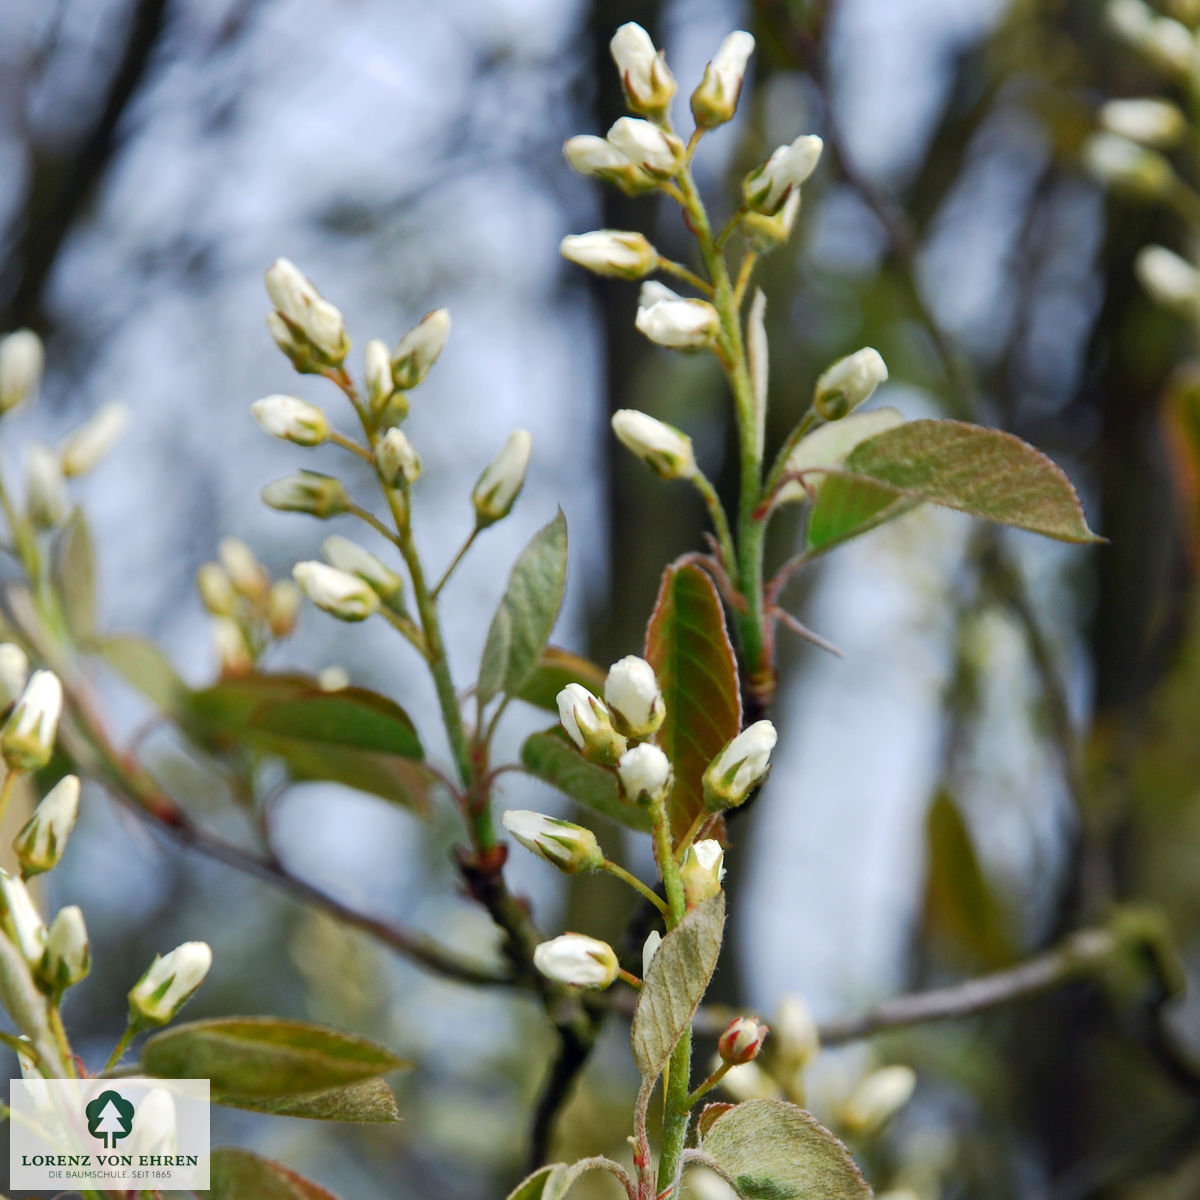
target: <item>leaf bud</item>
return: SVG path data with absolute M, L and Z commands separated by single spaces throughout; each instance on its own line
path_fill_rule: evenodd
M 570 683 L 557 694 L 557 703 L 562 726 L 571 739 L 589 761 L 605 765 L 616 763 L 626 749 L 626 739 L 613 728 L 609 712 L 603 702 L 577 683 Z
M 676 81 L 666 64 L 663 52 L 657 50 L 645 29 L 637 23 L 629 22 L 619 27 L 610 41 L 610 52 L 616 65 L 627 104 L 631 110 L 652 116 L 663 116 L 677 89 Z
M 633 280 L 642 278 L 656 268 L 659 254 L 642 233 L 607 230 L 599 230 L 583 234 L 566 236 L 560 243 L 560 252 L 564 258 L 599 275 Z
M 53 996 L 82 980 L 90 972 L 91 960 L 87 931 L 80 907 L 68 906 L 59 911 L 49 926 L 44 953 L 37 969 L 39 980 Z
M 501 449 L 480 475 L 472 491 L 471 497 L 475 512 L 477 526 L 482 529 L 508 516 L 524 484 L 532 447 L 531 435 L 525 430 L 517 430 L 509 435 Z
M 62 474 L 68 478 L 84 474 L 93 469 L 117 442 L 127 426 L 130 414 L 127 406 L 119 403 L 108 403 L 101 406 L 90 418 L 68 435 L 59 451 Z
M 330 564 L 339 570 L 362 580 L 374 590 L 384 604 L 394 612 L 402 613 L 406 611 L 403 599 L 403 581 L 400 575 L 390 569 L 382 561 L 355 542 L 340 535 L 332 535 L 323 542 L 323 553 Z
M 738 1017 L 731 1022 L 718 1041 L 717 1052 L 723 1062 L 732 1065 L 740 1065 L 750 1062 L 758 1056 L 770 1027 L 754 1018 L 746 1017 Z
M 131 1023 L 138 1025 L 164 1025 L 172 1019 L 201 984 L 211 967 L 213 953 L 207 943 L 199 941 L 185 942 L 165 956 L 156 957 L 146 972 L 131 990 L 128 997 Z
M 52 756 L 63 699 L 61 683 L 53 672 L 43 669 L 33 674 L 0 731 L 0 753 L 10 771 L 34 772 L 47 764 Z
M 27 329 L 20 329 L 0 338 L 0 416 L 9 411 L 27 398 L 35 394 L 40 384 L 44 368 L 44 346 L 38 335 Z
M 375 448 L 374 460 L 380 478 L 387 487 L 406 488 L 412 485 L 420 475 L 421 465 L 419 457 L 407 436 L 398 428 L 392 428 L 380 439 Z
M 275 394 L 254 402 L 251 406 L 251 412 L 263 430 L 272 436 L 301 446 L 310 447 L 324 443 L 329 437 L 329 426 L 325 414 L 320 408 L 294 396 Z
M 304 595 L 323 610 L 344 621 L 362 621 L 376 612 L 379 606 L 379 597 L 371 587 L 358 577 L 320 562 L 308 561 L 295 564 L 293 571 L 294 579 Z
M 736 109 L 748 60 L 755 47 L 755 41 L 752 35 L 744 31 L 734 31 L 724 39 L 712 61 L 707 64 L 701 83 L 692 94 L 690 102 L 694 119 L 698 128 L 709 129 L 731 120 Z
M 777 732 L 769 720 L 759 720 L 741 732 L 724 747 L 705 770 L 702 781 L 705 803 L 709 811 L 719 811 L 740 805 L 763 780 L 769 768 L 770 755 L 777 741 Z
M 840 1114 L 842 1122 L 850 1132 L 861 1136 L 875 1133 L 910 1100 L 916 1085 L 916 1075 L 909 1066 L 895 1065 L 876 1070 L 865 1076 L 855 1087 L 843 1105 Z
M 612 947 L 606 942 L 579 934 L 568 933 L 538 945 L 534 951 L 533 959 L 536 969 L 553 981 L 580 988 L 599 990 L 609 987 L 617 977 L 619 968 L 617 957 Z
M 822 139 L 814 135 L 803 135 L 788 145 L 778 147 L 764 163 L 746 176 L 743 182 L 743 198 L 751 209 L 769 216 L 778 212 L 791 193 L 802 185 L 812 173 L 818 163 L 823 147 Z
M 689 910 L 720 892 L 725 870 L 723 863 L 724 850 L 716 839 L 704 839 L 689 846 L 680 865 L 680 878 L 683 886 L 686 903 Z
M 322 520 L 346 512 L 349 506 L 349 498 L 341 481 L 335 477 L 320 473 L 303 470 L 265 485 L 261 493 L 264 503 L 275 510 L 306 513 Z
M 619 440 L 658 475 L 666 479 L 689 479 L 696 474 L 696 466 L 691 439 L 681 431 L 644 413 L 624 408 L 612 416 L 612 427 Z
M 395 387 L 404 390 L 410 390 L 422 382 L 440 355 L 447 339 L 451 325 L 449 309 L 441 308 L 428 313 L 419 324 L 405 334 L 391 355 L 391 372 Z
M 814 407 L 823 418 L 830 421 L 839 420 L 869 399 L 879 384 L 888 380 L 888 371 L 883 359 L 875 349 L 867 347 L 837 361 L 818 378 L 814 393 Z
M 5 642 L 0 644 L 0 714 L 4 713 L 19 697 L 23 691 L 28 679 L 28 659 L 24 651 L 17 645 Z
M 80 789 L 79 778 L 74 775 L 65 775 L 40 801 L 30 819 L 16 836 L 13 845 L 24 876 L 28 878 L 52 869 L 59 861 L 78 816 Z
M 650 743 L 644 743 L 622 753 L 617 765 L 618 776 L 624 795 L 633 803 L 644 806 L 655 805 L 665 800 L 673 785 L 673 776 L 670 761 L 660 748 Z
M 502 816 L 502 825 L 524 847 L 568 874 L 593 872 L 602 869 L 605 858 L 593 832 L 581 826 L 528 810 L 508 810 Z

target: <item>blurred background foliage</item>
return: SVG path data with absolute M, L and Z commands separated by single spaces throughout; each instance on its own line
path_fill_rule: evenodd
M 643 229 L 674 258 L 690 251 L 675 214 L 572 178 L 558 152 L 569 133 L 604 130 L 621 111 L 606 41 L 629 18 L 651 30 L 687 91 L 729 28 L 749 28 L 760 45 L 739 119 L 703 143 L 700 185 L 718 198 L 775 145 L 812 130 L 827 140 L 791 245 L 765 263 L 776 443 L 803 409 L 816 375 L 836 356 L 873 344 L 892 370 L 879 401 L 1008 428 L 1067 467 L 1108 546 L 1083 551 L 973 527 L 952 513 L 921 511 L 853 545 L 792 586 L 787 603 L 846 656 L 786 646 L 778 712 L 782 749 L 767 792 L 732 828 L 733 949 L 716 982 L 722 999 L 771 1016 L 784 995 L 801 993 L 824 1019 L 884 997 L 1007 967 L 1130 904 L 1174 949 L 1128 956 L 1103 975 L 968 1019 L 890 1035 L 872 1054 L 917 1067 L 919 1092 L 865 1161 L 876 1186 L 909 1186 L 921 1200 L 1187 1200 L 1200 1194 L 1200 1006 L 1174 987 L 1174 958 L 1200 984 L 1200 658 L 1191 390 L 1176 372 L 1195 352 L 1195 326 L 1155 307 L 1135 283 L 1132 260 L 1148 241 L 1185 249 L 1190 231 L 1173 211 L 1105 195 L 1078 165 L 1103 100 L 1162 92 L 1163 80 L 1108 32 L 1097 0 L 672 0 L 666 3 L 475 0 L 0 0 L 0 330 L 28 325 L 46 337 L 50 367 L 40 406 L 3 424 L 2 463 L 14 471 L 25 439 L 52 439 L 108 398 L 132 406 L 132 431 L 82 493 L 97 532 L 102 623 L 161 641 L 192 683 L 210 678 L 216 665 L 190 576 L 226 532 L 244 536 L 276 574 L 312 552 L 325 530 L 260 508 L 257 487 L 293 464 L 294 454 L 259 437 L 246 408 L 260 394 L 309 386 L 292 380 L 262 326 L 261 270 L 280 253 L 294 259 L 344 311 L 355 341 L 396 337 L 430 307 L 450 305 L 456 330 L 410 421 L 423 462 L 418 535 L 433 556 L 468 532 L 468 487 L 511 427 L 534 431 L 535 462 L 517 514 L 480 543 L 449 599 L 451 656 L 472 662 L 511 557 L 561 501 L 572 532 L 569 603 L 556 639 L 605 663 L 637 649 L 664 562 L 698 545 L 704 513 L 691 492 L 656 481 L 607 435 L 609 411 L 637 407 L 689 430 L 708 473 L 732 483 L 728 409 L 715 363 L 666 355 L 633 331 L 634 286 L 587 280 L 556 259 L 560 236 L 596 226 Z M 165 842 L 94 790 L 53 900 L 85 905 L 97 967 L 67 1011 L 84 1052 L 103 1057 L 123 1024 L 123 995 L 150 955 L 191 936 L 213 941 L 217 964 L 190 1015 L 246 1011 L 311 1016 L 382 1039 L 418 1064 L 397 1082 L 403 1125 L 337 1129 L 222 1112 L 214 1136 L 251 1145 L 356 1198 L 498 1196 L 517 1173 L 551 1037 L 534 1002 L 439 981 L 262 884 Z M 456 891 L 451 815 L 421 820 L 349 791 L 308 784 L 276 806 L 276 839 L 290 867 L 349 901 L 483 951 L 496 943 L 488 921 Z M 312 612 L 273 665 L 344 666 L 354 680 L 396 696 L 431 731 L 432 696 L 383 627 L 344 628 Z M 559 1157 L 622 1149 L 633 1070 L 615 1017 L 557 1126 Z M 629 913 L 603 878 L 561 882 L 514 856 L 513 887 L 531 896 L 543 926 L 616 937 Z M 235 838 L 247 834 L 221 783 L 151 729 L 143 746 L 193 816 Z M 146 713 L 113 679 L 99 679 L 112 725 L 132 736 Z M 552 807 L 548 794 L 514 775 L 504 789 L 512 807 Z M 509 751 L 538 718 L 514 720 Z M 830 1069 L 860 1070 L 857 1047 Z

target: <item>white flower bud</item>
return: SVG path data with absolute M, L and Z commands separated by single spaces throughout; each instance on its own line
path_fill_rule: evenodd
M 594 135 L 580 135 L 570 138 L 564 145 L 564 155 L 572 169 L 584 176 L 597 178 L 616 185 L 629 195 L 636 195 L 654 188 L 657 182 L 605 139 Z
M 304 470 L 282 478 L 267 485 L 261 490 L 261 496 L 265 504 L 276 510 L 305 513 L 321 519 L 325 519 L 346 512 L 349 506 L 349 498 L 341 481 L 335 477 Z
M 483 471 L 473 488 L 471 497 L 478 527 L 484 528 L 507 516 L 511 510 L 523 486 L 531 455 L 532 443 L 530 434 L 524 429 L 511 433 L 498 453 Z
M 814 135 L 803 135 L 788 145 L 778 147 L 764 164 L 747 175 L 743 183 L 743 195 L 746 202 L 752 209 L 770 215 L 778 212 L 790 194 L 810 176 L 818 163 L 823 147 L 822 139 Z
M 280 579 L 272 583 L 267 600 L 267 621 L 271 634 L 276 638 L 288 637 L 294 630 L 298 618 L 300 605 L 300 593 L 292 581 Z
M 600 230 L 579 235 L 570 235 L 562 239 L 559 251 L 566 259 L 600 275 L 631 279 L 642 278 L 656 267 L 658 256 L 657 251 L 642 233 L 605 230 Z
M 320 408 L 294 396 L 274 394 L 254 402 L 251 406 L 251 412 L 263 430 L 274 437 L 307 447 L 319 445 L 329 438 L 329 426 L 325 414 Z
M 78 816 L 80 783 L 76 775 L 65 775 L 40 801 L 30 819 L 15 838 L 13 845 L 25 878 L 50 870 L 58 863 Z
M 67 517 L 71 504 L 58 455 L 51 448 L 40 443 L 33 443 L 26 448 L 25 459 L 26 505 L 29 518 L 38 528 L 51 529 L 61 524 Z
M 88 935 L 81 910 L 76 906 L 68 906 L 59 911 L 51 923 L 46 938 L 45 949 L 37 970 L 38 977 L 51 994 L 56 994 L 82 980 L 90 972 L 91 962 Z
M 754 1018 L 740 1017 L 733 1020 L 719 1039 L 717 1049 L 719 1058 L 725 1063 L 739 1065 L 750 1062 L 758 1055 L 769 1029 L 767 1025 Z
M 390 487 L 406 488 L 415 482 L 420 474 L 421 466 L 419 457 L 406 435 L 398 428 L 391 428 L 378 443 L 375 450 L 374 459 L 378 473 L 384 484 Z
M 645 29 L 633 21 L 619 27 L 610 42 L 610 51 L 618 71 L 627 103 L 631 110 L 657 116 L 664 114 L 677 88 L 676 81 L 666 64 L 664 54 L 657 50 Z
M 299 373 L 314 373 L 316 369 L 307 339 L 297 328 L 288 324 L 287 320 L 276 310 L 271 310 L 265 318 L 270 333 L 277 346 L 286 356 Z
M 1168 160 L 1161 154 L 1113 133 L 1101 132 L 1090 135 L 1083 148 L 1083 163 L 1097 181 L 1137 199 L 1150 200 L 1161 198 L 1170 190 L 1174 181 L 1174 172 Z
M 780 1097 L 781 1089 L 774 1079 L 756 1062 L 752 1061 L 732 1068 L 724 1076 L 720 1085 L 737 1102 L 753 1099 L 768 1099 Z M 719 1067 L 722 1061 L 717 1056 L 714 1060 L 714 1066 Z
M 228 536 L 221 539 L 218 544 L 218 556 L 236 591 L 254 603 L 265 599 L 270 583 L 270 577 L 246 542 L 239 538 Z
M 611 666 L 605 680 L 604 697 L 617 728 L 628 737 L 642 739 L 652 736 L 662 724 L 665 716 L 665 704 L 652 666 L 644 659 L 631 655 L 623 658 Z
M 735 31 L 724 39 L 716 55 L 706 67 L 702 81 L 691 96 L 691 108 L 697 127 L 712 128 L 730 120 L 736 109 L 748 60 L 755 47 L 753 35 L 743 31 Z
M 689 846 L 680 865 L 680 878 L 683 885 L 686 902 L 689 909 L 718 894 L 725 874 L 723 860 L 724 850 L 716 839 L 704 839 Z
M 31 966 L 35 967 L 41 962 L 46 940 L 46 927 L 24 883 L 0 869 L 0 899 L 3 903 L 7 934 Z
M 788 480 L 776 493 L 776 503 L 802 502 L 808 498 L 810 490 L 818 488 L 826 477 L 826 472 L 818 468 L 838 468 L 861 442 L 905 423 L 903 416 L 897 409 L 886 407 L 864 412 L 859 412 L 822 426 L 800 439 L 787 458 L 787 471 L 802 475 L 802 479 Z
M 691 439 L 681 431 L 644 413 L 623 408 L 612 416 L 612 427 L 619 440 L 661 477 L 668 479 L 688 479 L 695 475 L 696 468 Z
M 660 748 L 650 743 L 644 743 L 622 753 L 617 765 L 618 775 L 624 795 L 633 803 L 641 805 L 651 805 L 664 801 L 674 783 L 670 761 Z
M 325 557 L 332 566 L 367 583 L 387 606 L 398 613 L 406 610 L 403 601 L 403 581 L 401 576 L 393 571 L 375 556 L 351 540 L 340 535 L 333 535 L 325 540 L 322 547 Z
M 873 1071 L 860 1081 L 843 1104 L 840 1115 L 842 1122 L 850 1132 L 861 1135 L 876 1133 L 911 1097 L 916 1087 L 916 1075 L 909 1066 L 895 1065 Z
M 322 297 L 315 287 L 289 260 L 280 258 L 266 272 L 265 281 L 269 297 L 283 321 L 267 319 L 275 340 L 300 370 L 309 369 L 304 340 L 327 361 L 336 365 L 344 359 L 349 347 L 342 315 L 336 307 Z
M 213 640 L 222 676 L 236 676 L 243 675 L 251 671 L 254 665 L 254 656 L 246 636 L 246 632 L 238 621 L 228 616 L 215 616 L 211 625 Z
M 170 1021 L 202 983 L 211 966 L 213 953 L 207 943 L 194 941 L 182 944 L 164 957 L 156 957 L 148 970 L 129 993 L 130 1018 L 132 1023 L 162 1025 Z
M 364 375 L 369 406 L 373 412 L 380 412 L 391 396 L 394 388 L 392 377 L 390 352 L 385 342 L 379 339 L 373 339 L 367 343 L 364 354 L 365 362 Z
M 395 387 L 404 390 L 413 388 L 423 381 L 441 353 L 449 334 L 451 321 L 448 308 L 441 308 L 428 313 L 418 325 L 408 331 L 398 344 L 391 357 L 391 370 Z
M 657 930 L 653 930 L 647 937 L 644 943 L 642 953 L 643 980 L 649 970 L 652 961 L 662 943 L 662 936 Z
M 128 424 L 130 414 L 127 406 L 119 403 L 109 403 L 102 406 L 82 425 L 68 435 L 60 450 L 61 469 L 65 477 L 78 476 L 91 470 L 111 449 L 119 439 Z
M 789 994 L 783 998 L 774 1022 L 773 1057 L 783 1073 L 793 1073 L 802 1069 L 819 1053 L 820 1045 L 819 1029 L 808 1006 L 799 995 Z
M 292 575 L 303 594 L 321 609 L 340 619 L 348 621 L 362 621 L 376 612 L 380 602 L 377 593 L 360 578 L 320 562 L 308 561 L 295 564 Z
M 278 258 L 265 274 L 265 282 L 268 295 L 278 312 L 303 328 L 312 303 L 319 298 L 319 293 L 309 280 L 287 258 Z
M 1186 121 L 1178 106 L 1169 101 L 1156 98 L 1136 98 L 1108 101 L 1100 108 L 1099 119 L 1101 126 L 1110 132 L 1146 146 L 1157 148 L 1170 148 L 1180 141 L 1186 129 Z
M 753 789 L 759 785 L 768 771 L 770 755 L 777 741 L 777 732 L 769 720 L 760 720 L 751 725 L 729 742 L 707 767 L 703 776 L 703 787 L 706 806 L 713 812 L 741 805 Z
M 634 325 L 651 341 L 669 348 L 688 350 L 705 348 L 714 342 L 719 326 L 719 318 L 714 306 L 705 301 L 680 297 L 670 289 L 655 281 L 643 285 L 639 298 L 639 306 Z
M 749 211 L 741 218 L 741 227 L 752 249 L 759 254 L 767 253 L 788 242 L 801 206 L 801 189 L 793 189 L 778 212 L 771 216 L 755 211 Z
M 590 761 L 608 765 L 616 762 L 626 750 L 626 739 L 612 727 L 610 715 L 604 703 L 577 683 L 571 683 L 561 690 L 556 697 L 562 726 L 573 742 Z
M 1200 304 L 1200 274 L 1194 266 L 1170 250 L 1162 246 L 1148 245 L 1139 250 L 1134 263 L 1135 273 L 1147 293 L 1158 303 L 1166 307 L 1193 313 Z
M 12 643 L 0 643 L 0 714 L 8 709 L 19 697 L 23 691 L 28 679 L 28 659 L 24 651 L 18 646 Z
M 608 130 L 607 141 L 631 163 L 655 178 L 667 180 L 674 176 L 683 162 L 684 146 L 681 140 L 648 121 L 639 118 L 621 117 Z
M 46 765 L 52 755 L 63 699 L 61 683 L 53 672 L 43 669 L 34 673 L 0 731 L 0 753 L 10 770 L 26 772 L 37 770 Z
M 528 810 L 508 810 L 502 816 L 502 825 L 523 846 L 568 874 L 593 872 L 602 869 L 605 859 L 594 833 L 584 827 Z
M 1178 21 L 1162 16 L 1140 0 L 1110 0 L 1106 14 L 1110 28 L 1128 43 L 1166 70 L 1189 79 L 1196 67 L 1197 48 L 1195 39 L 1187 27 Z
M 0 338 L 0 415 L 14 408 L 38 389 L 44 368 L 44 349 L 40 338 L 29 329 L 20 329 Z
M 319 672 L 317 677 L 318 685 L 323 692 L 332 693 L 344 690 L 349 687 L 351 682 L 349 674 L 344 668 L 335 665 L 324 668 Z
M 197 569 L 195 580 L 198 593 L 206 610 L 213 616 L 229 616 L 233 610 L 236 598 L 232 580 L 223 566 L 216 562 L 206 562 Z
M 888 380 L 888 371 L 883 359 L 875 349 L 867 347 L 837 361 L 818 378 L 814 394 L 814 406 L 822 417 L 830 421 L 839 420 L 869 399 L 879 384 Z
M 311 345 L 315 348 L 333 365 L 341 364 L 350 348 L 342 314 L 338 308 L 328 301 L 318 296 L 311 304 L 304 327 L 305 333 Z
M 616 979 L 619 968 L 617 957 L 611 946 L 600 940 L 577 934 L 565 934 L 538 945 L 534 951 L 533 959 L 536 969 L 549 979 L 576 987 L 597 990 L 607 988 Z

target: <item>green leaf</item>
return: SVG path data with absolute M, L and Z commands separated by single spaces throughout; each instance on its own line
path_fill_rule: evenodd
M 362 688 L 348 687 L 335 692 L 315 691 L 297 699 L 268 701 L 256 709 L 251 718 L 251 728 L 299 740 L 362 749 L 416 759 L 423 759 L 423 749 L 412 722 L 407 713 L 390 699 Z
M 96 646 L 96 650 L 104 661 L 157 707 L 170 715 L 177 715 L 183 710 L 188 690 L 163 651 L 150 641 L 133 635 L 114 635 L 103 638 Z
M 676 779 L 668 804 L 673 835 L 677 840 L 685 835 L 703 806 L 702 776 L 712 759 L 739 732 L 741 715 L 737 667 L 717 591 L 706 573 L 694 565 L 667 567 L 647 632 L 645 656 L 655 670 L 664 698 L 667 713 L 657 741 L 672 763 Z
M 489 631 L 481 662 L 478 690 L 480 702 L 485 703 L 501 692 L 511 696 L 519 695 L 533 673 L 558 615 L 565 585 L 567 554 L 567 535 L 565 519 L 560 509 L 554 520 L 537 533 L 519 556 Z
M 1088 528 L 1078 496 L 1065 474 L 1048 457 L 1009 433 L 946 419 L 910 421 L 860 443 L 845 460 L 844 472 L 881 485 L 911 499 L 928 501 L 973 515 L 1068 542 L 1087 543 L 1101 540 Z
M 898 496 L 894 490 L 858 477 L 836 474 L 827 475 L 818 491 L 808 521 L 806 535 L 809 551 L 824 551 L 876 528 L 913 510 L 920 502 L 905 496 Z
M 558 789 L 582 805 L 638 831 L 649 832 L 652 826 L 649 811 L 627 801 L 622 795 L 615 775 L 612 771 L 588 762 L 558 727 L 543 732 L 533 733 L 524 743 L 521 753 L 522 763 L 531 774 Z
M 210 1191 L 206 1194 L 213 1200 L 337 1200 L 334 1194 L 304 1178 L 279 1163 L 258 1156 L 246 1150 L 234 1148 L 218 1148 L 212 1152 L 210 1163 Z
M 550 1200 L 554 1197 L 563 1195 L 563 1185 L 569 1176 L 567 1164 L 557 1163 L 540 1168 L 527 1177 L 508 1196 L 505 1200 Z
M 557 694 L 570 683 L 579 683 L 595 695 L 602 694 L 606 673 L 601 667 L 587 659 L 554 646 L 545 646 L 542 651 L 532 672 L 518 693 L 517 698 L 557 715 Z
M 95 627 L 95 562 L 90 532 L 82 510 L 76 508 L 55 539 L 51 572 L 55 590 L 60 598 L 68 628 L 75 638 L 85 641 L 93 635 Z
M 739 1103 L 718 1116 L 709 1126 L 700 1150 L 716 1163 L 743 1200 L 870 1200 L 872 1193 L 844 1145 L 804 1110 L 783 1100 L 759 1099 Z
M 389 1051 L 366 1040 L 317 1025 L 286 1019 L 241 1017 L 200 1021 L 179 1026 L 150 1037 L 142 1051 L 142 1065 L 148 1075 L 169 1078 L 209 1078 L 213 1092 L 227 1097 L 242 1096 L 258 1098 L 301 1095 L 340 1087 L 368 1079 L 406 1065 Z
M 212 1100 L 214 1104 L 276 1115 L 319 1120 L 364 1123 L 394 1123 L 401 1120 L 393 1092 L 382 1079 L 372 1078 L 357 1083 L 317 1092 L 285 1096 L 252 1096 L 236 1094 L 213 1093 Z
M 725 911 L 724 893 L 718 893 L 686 914 L 675 929 L 665 935 L 645 974 L 632 1021 L 631 1040 L 635 1061 L 646 1085 L 661 1074 L 679 1038 L 689 1026 L 715 969 L 722 942 Z

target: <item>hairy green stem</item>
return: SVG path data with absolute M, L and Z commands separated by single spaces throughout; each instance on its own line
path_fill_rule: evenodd
M 105 1064 L 101 1074 L 106 1075 L 114 1069 L 138 1031 L 138 1027 L 134 1022 L 130 1022 L 121 1036 Z

